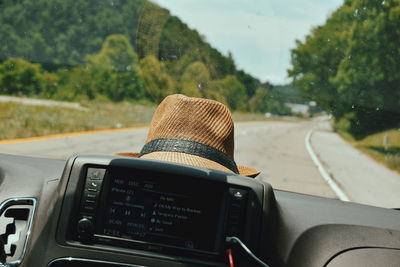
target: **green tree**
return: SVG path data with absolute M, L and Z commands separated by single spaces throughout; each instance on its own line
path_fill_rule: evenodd
M 40 65 L 38 64 L 31 63 L 22 59 L 16 58 L 9 58 L 3 62 L 0 66 L 0 93 L 4 94 L 17 95 L 26 95 L 28 96 L 37 95 L 45 90 L 45 78 L 43 75 L 43 71 Z
M 222 103 L 226 105 L 228 105 L 228 103 L 226 97 L 226 86 L 225 82 L 221 79 L 222 80 L 214 80 L 210 81 L 207 89 L 205 97 L 209 99 L 215 100 Z
M 44 80 L 44 85 L 45 83 L 44 89 L 40 94 L 41 97 L 47 98 L 51 98 L 55 95 L 59 88 L 59 79 L 58 75 L 54 73 L 50 73 L 46 72 L 43 76 Z
M 261 82 L 260 81 L 249 74 L 242 70 L 240 70 L 235 72 L 235 74 L 240 82 L 244 85 L 246 89 L 246 93 L 249 98 L 253 96 L 256 92 L 256 88 L 257 89 L 261 86 Z
M 95 98 L 100 93 L 98 88 L 102 81 L 99 78 L 101 72 L 97 72 L 94 76 L 92 70 L 84 66 L 82 67 L 76 67 L 71 70 L 67 70 L 59 71 L 60 83 L 59 89 L 55 92 L 53 96 L 54 98 L 66 101 L 87 100 L 91 100 Z M 113 81 L 110 78 L 109 81 Z
M 105 94 L 108 98 L 114 101 L 120 101 L 124 99 L 131 99 L 135 100 L 142 99 L 144 96 L 143 84 L 139 66 L 138 58 L 129 41 L 124 35 L 109 35 L 106 39 L 99 53 L 94 55 L 88 56 L 88 70 L 96 87 L 95 91 Z M 105 82 L 107 86 L 103 86 Z
M 301 89 L 313 100 L 326 110 L 330 112 L 339 120 L 344 117 L 350 120 L 350 131 L 357 137 L 385 128 L 399 125 L 400 117 L 398 109 L 400 105 L 400 92 L 399 88 L 400 80 L 400 49 L 398 45 L 400 41 L 400 0 L 387 1 L 361 0 L 347 0 L 339 9 L 334 12 L 324 25 L 314 29 L 304 42 L 297 41 L 297 46 L 292 52 L 292 67 L 289 71 L 289 76 L 293 77 L 295 86 Z
M 247 98 L 246 89 L 242 83 L 233 75 L 227 75 L 223 80 L 223 81 L 225 85 L 225 96 L 227 100 L 228 105 L 234 110 L 243 110 L 245 107 L 247 102 Z
M 232 110 L 245 110 L 247 101 L 246 89 L 242 83 L 238 80 L 236 76 L 232 75 L 227 75 L 224 79 L 211 81 L 208 88 L 206 97 L 216 100 L 228 105 Z
M 181 88 L 181 92 L 186 95 L 194 97 L 202 97 L 206 95 L 205 93 L 207 89 L 210 79 L 210 75 L 208 70 L 206 66 L 201 62 L 194 62 L 188 66 L 182 76 L 180 83 Z
M 99 53 L 93 56 L 88 56 L 88 61 L 91 65 L 100 66 L 104 68 L 109 69 L 114 73 L 131 71 L 138 68 L 138 58 L 129 41 L 124 35 L 114 34 L 107 37 Z
M 175 92 L 175 86 L 173 81 L 166 71 L 164 64 L 158 61 L 155 56 L 150 55 L 141 60 L 141 71 L 145 93 L 145 97 L 151 101 L 158 103 L 162 101 L 166 96 Z
M 333 13 L 324 26 L 320 26 L 313 29 L 311 34 L 306 37 L 305 42 L 296 41 L 296 48 L 291 51 L 292 68 L 288 72 L 289 76 L 293 78 L 293 85 L 302 90 L 309 99 L 317 102 L 322 108 L 331 113 L 336 117 L 342 116 L 345 111 L 336 87 L 331 81 L 336 75 L 339 65 L 344 56 L 344 52 L 347 45 L 347 36 L 349 27 L 351 26 L 353 13 L 351 8 L 347 6 L 343 6 Z
M 354 113 L 351 130 L 355 135 L 361 135 L 388 127 L 393 127 L 399 124 L 400 118 L 399 110 L 400 104 L 400 60 L 400 30 L 400 1 L 389 1 L 379 2 L 371 0 L 367 1 L 355 1 L 352 6 L 356 15 L 348 36 L 348 44 L 343 57 L 339 65 L 337 74 L 332 81 L 342 98 L 347 100 L 347 111 Z
M 251 112 L 265 112 L 269 111 L 269 100 L 270 100 L 268 92 L 265 88 L 258 88 L 255 92 L 255 94 L 249 99 L 248 108 Z
M 45 62 L 44 67 L 48 70 L 53 70 L 60 67 L 73 66 L 85 63 L 85 55 L 96 53 L 101 47 L 106 37 L 112 34 L 122 34 L 130 37 L 129 41 L 134 42 L 140 13 L 146 0 L 139 0 L 132 1 L 124 0 L 115 0 L 111 1 L 101 0 L 23 0 L 19 1 L 0 1 L 0 60 L 11 55 L 16 55 L 32 62 Z

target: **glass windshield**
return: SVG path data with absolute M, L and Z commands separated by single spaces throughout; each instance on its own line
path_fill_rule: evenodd
M 258 177 L 278 189 L 391 208 L 400 207 L 400 55 L 400 1 L 396 0 L 303 0 L 299 1 L 223 0 L 153 0 L 3 0 L 0 4 L 0 153 L 65 159 L 74 154 L 110 154 L 120 152 L 139 152 L 145 142 L 149 123 L 158 104 L 168 95 L 177 94 L 211 99 L 223 103 L 232 111 L 235 124 L 235 163 L 262 170 Z

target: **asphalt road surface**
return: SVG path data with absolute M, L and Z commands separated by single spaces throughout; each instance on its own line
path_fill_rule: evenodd
M 247 165 L 257 168 L 262 171 L 259 178 L 268 182 L 276 189 L 284 190 L 326 197 L 343 199 L 337 192 L 332 189 L 332 183 L 351 201 L 385 207 L 400 207 L 400 175 L 387 169 L 356 150 L 330 130 L 329 122 L 320 118 L 312 121 L 286 121 L 241 123 L 235 125 L 235 160 L 238 165 Z M 57 137 L 48 139 L 24 142 L 0 143 L 0 153 L 7 153 L 42 157 L 61 158 L 65 159 L 72 155 L 81 154 L 111 154 L 117 152 L 139 152 L 144 143 L 147 132 L 146 128 L 135 129 Z M 322 174 L 318 166 L 318 161 L 329 177 L 331 185 Z M 310 148 L 316 156 L 314 160 L 310 155 Z M 307 149 L 307 135 L 309 144 Z

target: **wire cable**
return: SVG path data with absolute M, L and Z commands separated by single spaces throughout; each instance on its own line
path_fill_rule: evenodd
M 270 267 L 267 264 L 262 261 L 256 256 L 252 253 L 250 249 L 248 248 L 247 247 L 239 238 L 235 237 L 226 237 L 226 242 L 229 243 L 237 243 L 242 247 L 244 251 L 248 254 L 261 265 L 265 267 Z
M 228 257 L 229 265 L 230 267 L 234 267 L 233 254 L 232 249 L 227 249 L 227 252 L 226 250 Z

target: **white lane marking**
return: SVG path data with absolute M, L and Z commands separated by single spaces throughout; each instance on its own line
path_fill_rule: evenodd
M 334 192 L 340 200 L 345 201 L 350 201 L 349 197 L 345 194 L 335 182 L 323 166 L 316 155 L 311 145 L 311 135 L 313 134 L 314 130 L 310 130 L 307 134 L 305 138 L 305 144 L 308 152 L 315 165 L 316 165 L 320 173 L 323 178 Z

